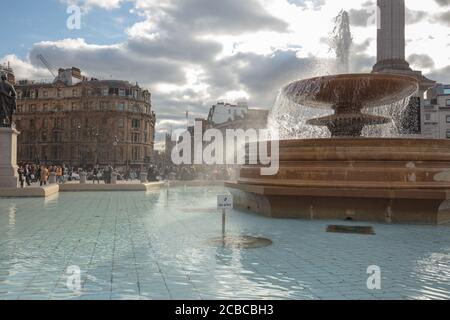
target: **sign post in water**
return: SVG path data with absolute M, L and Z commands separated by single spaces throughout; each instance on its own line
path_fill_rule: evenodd
M 232 209 L 233 207 L 233 199 L 232 195 L 218 195 L 217 200 L 217 205 L 219 210 L 222 210 L 222 237 L 224 247 L 225 245 L 225 237 L 226 229 L 225 231 L 226 219 L 226 210 L 228 209 Z

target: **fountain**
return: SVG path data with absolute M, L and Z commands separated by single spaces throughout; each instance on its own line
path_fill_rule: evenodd
M 293 82 L 282 89 L 282 95 L 294 105 L 329 110 L 335 114 L 307 120 L 306 125 L 326 127 L 331 134 L 331 138 L 280 140 L 280 168 L 278 174 L 271 176 L 261 176 L 260 165 L 247 165 L 242 167 L 238 181 L 226 183 L 234 197 L 235 207 L 272 217 L 318 219 L 338 219 L 402 223 L 421 223 L 438 224 L 450 222 L 450 154 L 450 141 L 413 138 L 395 138 L 361 137 L 365 127 L 385 124 L 392 121 L 388 117 L 367 113 L 372 109 L 393 104 L 400 100 L 406 100 L 418 90 L 418 81 L 410 76 L 381 74 L 349 74 L 321 77 Z

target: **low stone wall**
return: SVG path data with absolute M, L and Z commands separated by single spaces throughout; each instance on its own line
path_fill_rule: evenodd
M 191 187 L 212 186 L 223 186 L 225 185 L 225 181 L 221 180 L 215 180 L 217 181 L 209 180 L 202 180 L 184 181 L 180 181 L 176 180 L 178 181 L 170 181 L 170 186 L 173 187 L 182 187 L 186 186 Z
M 143 192 L 151 190 L 156 190 L 164 186 L 164 182 L 154 182 L 156 183 L 133 184 L 66 184 L 60 185 L 60 192 L 99 192 L 128 191 L 143 191 Z
M 49 186 L 41 187 L 32 187 L 13 189 L 15 188 L 0 188 L 0 198 L 17 198 L 40 197 L 47 197 L 58 193 L 60 189 L 59 185 L 54 184 Z

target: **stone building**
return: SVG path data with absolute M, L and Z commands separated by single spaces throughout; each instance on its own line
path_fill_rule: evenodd
M 450 85 L 439 84 L 428 90 L 426 94 L 426 100 L 424 101 L 422 129 L 422 135 L 427 138 L 444 139 L 450 139 Z
M 126 81 L 89 79 L 83 76 L 78 68 L 60 69 L 53 83 L 35 83 L 31 81 L 21 81 L 15 86 L 18 96 L 15 120 L 17 128 L 21 133 L 18 140 L 18 161 L 90 167 L 96 164 L 103 165 L 111 164 L 123 168 L 138 168 L 150 163 L 154 147 L 155 129 L 155 115 L 152 109 L 150 92 Z
M 206 121 L 209 128 L 214 128 L 225 132 L 226 129 L 241 129 L 245 130 L 249 129 L 253 129 L 257 130 L 266 128 L 269 114 L 269 110 L 255 109 L 250 109 L 246 103 L 242 102 L 235 105 L 227 103 L 220 102 L 211 107 Z
M 15 84 L 15 76 L 13 71 L 11 67 L 10 66 L 9 61 L 8 63 L 2 64 L 0 64 L 0 74 L 6 74 L 7 78 L 7 81 L 11 83 L 11 84 Z

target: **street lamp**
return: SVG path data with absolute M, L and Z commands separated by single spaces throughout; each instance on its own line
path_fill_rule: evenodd
M 114 151 L 114 169 L 116 166 L 116 160 L 117 148 L 119 141 L 118 137 L 116 136 L 115 135 L 113 143 Z
M 77 146 L 78 152 L 78 156 L 79 164 L 81 167 L 82 163 L 82 159 L 80 142 L 80 136 L 81 124 L 79 121 L 77 124 L 77 132 L 78 148 Z

